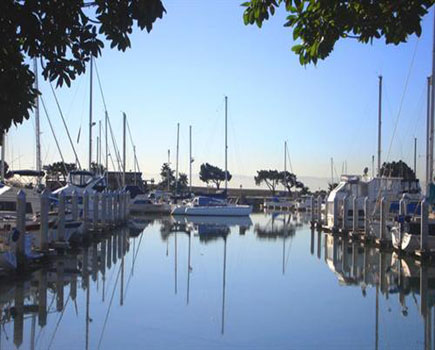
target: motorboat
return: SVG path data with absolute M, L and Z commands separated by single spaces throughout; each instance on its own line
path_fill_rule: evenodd
M 171 208 L 169 204 L 161 200 L 152 199 L 143 191 L 137 186 L 128 185 L 124 189 L 130 193 L 130 213 L 141 214 L 155 213 L 166 214 L 170 214 Z

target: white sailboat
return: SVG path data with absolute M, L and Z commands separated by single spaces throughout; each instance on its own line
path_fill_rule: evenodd
M 227 200 L 218 199 L 211 197 L 199 196 L 201 197 L 196 197 L 190 202 L 182 206 L 175 207 L 172 212 L 173 215 L 206 216 L 247 216 L 251 214 L 252 210 L 252 206 L 246 205 L 241 205 L 229 203 Z M 227 139 L 228 97 L 225 95 L 225 192 L 227 195 L 228 183 L 227 158 L 227 149 L 228 151 Z

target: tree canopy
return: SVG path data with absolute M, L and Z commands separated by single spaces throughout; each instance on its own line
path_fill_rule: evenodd
M 216 166 L 214 166 L 208 163 L 206 163 L 201 165 L 199 174 L 200 176 L 200 180 L 206 183 L 206 184 L 213 183 L 216 185 L 217 189 L 221 188 L 220 187 L 221 182 L 225 181 L 225 171 Z M 231 181 L 232 176 L 227 170 L 227 181 Z
M 292 189 L 295 188 L 300 190 L 300 193 L 305 194 L 309 192 L 309 189 L 302 182 L 298 180 L 296 175 L 287 171 L 269 170 L 259 170 L 254 178 L 256 185 L 258 186 L 264 183 L 274 195 L 276 191 L 277 186 L 280 184 L 284 186 L 290 195 L 292 193 Z
M 61 161 L 56 161 L 58 162 L 54 162 L 51 164 L 46 165 L 42 168 L 45 170 L 47 176 L 57 180 L 60 181 L 65 182 L 68 174 L 70 171 L 77 170 L 77 167 L 75 163 L 64 163 Z
M 17 124 L 29 118 L 29 112 L 35 105 L 35 100 L 39 92 L 33 86 L 35 77 L 29 66 L 29 59 L 37 57 L 43 68 L 42 73 L 45 79 L 56 82 L 57 86 L 70 85 L 77 75 L 83 74 L 92 56 L 98 58 L 104 45 L 102 39 L 107 40 L 112 48 L 124 51 L 131 46 L 130 37 L 134 26 L 150 32 L 157 18 L 162 18 L 165 11 L 161 0 L 126 0 L 122 1 L 102 0 L 93 1 L 75 0 L 1 0 L 0 4 L 0 91 L 0 131 L 8 130 L 12 123 Z
M 416 176 L 414 172 L 406 163 L 401 160 L 400 160 L 396 162 L 395 161 L 391 162 L 384 162 L 380 170 L 380 176 L 391 177 L 401 177 L 405 180 L 415 180 Z
M 301 64 L 317 63 L 318 59 L 325 59 L 332 52 L 337 41 L 344 38 L 352 38 L 361 43 L 370 43 L 375 39 L 385 38 L 386 44 L 396 44 L 405 43 L 410 35 L 421 36 L 421 20 L 433 4 L 433 0 L 412 0 L 406 1 L 384 0 L 368 1 L 352 0 L 340 1 L 300 0 L 250 0 L 242 4 L 245 8 L 243 19 L 245 24 L 255 24 L 259 27 L 274 14 L 277 8 L 283 5 L 288 14 L 284 26 L 293 28 L 293 39 L 298 43 L 291 48 L 298 56 Z
M 255 182 L 257 186 L 262 185 L 260 184 L 265 183 L 269 189 L 274 195 L 276 191 L 276 187 L 280 184 L 281 178 L 279 171 L 275 170 L 260 170 L 258 171 L 257 172 L 257 176 L 254 177 Z
M 172 169 L 171 168 L 169 164 L 165 162 L 162 166 L 160 171 L 161 181 L 158 185 L 158 188 L 163 189 L 168 189 L 168 182 L 169 184 L 169 190 L 174 190 L 175 188 L 175 179 L 174 170 Z

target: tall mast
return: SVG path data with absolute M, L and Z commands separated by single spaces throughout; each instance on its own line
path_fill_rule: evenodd
M 191 194 L 192 190 L 192 161 L 193 163 L 192 156 L 192 127 L 190 124 L 189 129 L 189 191 Z
M 101 135 L 102 131 L 102 123 L 100 119 L 99 122 L 99 134 L 98 151 L 99 149 L 98 158 L 98 171 L 101 176 L 102 173 L 101 169 L 102 161 L 102 139 Z
M 4 165 L 5 159 L 5 149 L 6 137 L 6 133 L 3 129 L 3 131 L 1 135 L 1 171 L 0 169 L 1 177 L 1 182 L 4 182 L 5 178 L 5 169 Z
M 225 192 L 227 192 L 228 183 L 228 179 L 227 160 L 227 153 L 228 149 L 227 138 L 227 127 L 228 109 L 228 98 L 229 97 L 225 96 Z
M 430 132 L 431 126 L 430 128 L 431 120 L 430 116 L 431 94 L 431 77 L 427 77 L 427 110 L 426 131 L 426 174 L 425 178 L 426 186 L 426 195 L 429 195 L 429 186 L 431 177 L 430 174 L 430 159 L 431 155 L 430 148 Z
M 331 187 L 334 183 L 333 168 L 333 159 L 331 156 Z
M 379 78 L 379 92 L 378 113 L 378 150 L 377 171 L 377 175 L 380 176 L 381 162 L 381 139 L 382 113 L 382 75 L 380 75 Z
M 127 114 L 123 113 L 123 162 L 122 160 L 123 165 L 122 184 L 124 188 L 126 184 L 125 174 L 126 172 L 126 115 Z
M 433 172 L 434 150 L 434 125 L 435 103 L 435 90 L 434 86 L 435 68 L 435 9 L 434 11 L 434 17 L 433 40 L 432 63 L 431 88 L 430 109 L 430 131 L 429 144 L 430 150 L 429 155 L 429 176 L 427 184 L 429 191 L 431 190 L 429 186 L 433 181 Z M 427 193 L 429 196 L 430 192 Z
M 175 187 L 175 192 L 177 195 L 178 191 L 178 184 L 179 166 L 179 128 L 180 124 L 178 122 L 177 125 L 177 138 L 176 155 L 176 170 Z
M 136 146 L 133 146 L 134 162 L 134 184 L 137 185 L 137 174 L 136 176 L 137 169 L 136 164 L 137 166 L 136 151 Z
M 168 163 L 167 172 L 167 189 L 169 193 L 170 191 L 170 149 L 168 149 L 168 161 L 167 165 Z
M 286 177 L 287 171 L 287 141 L 285 141 L 284 144 L 284 186 L 286 191 L 287 179 L 287 175 Z
M 414 173 L 417 178 L 417 168 L 416 170 L 417 166 L 417 139 L 415 136 L 414 141 Z
M 91 54 L 90 63 L 90 91 L 89 112 L 89 171 L 91 171 L 92 163 L 92 129 L 93 125 L 92 116 L 92 98 L 93 100 L 92 94 L 93 90 L 93 57 Z
M 36 144 L 36 169 L 38 172 L 42 170 L 41 163 L 41 155 L 40 132 L 40 124 L 39 101 L 39 97 L 38 94 L 35 100 L 35 122 Z M 39 90 L 38 81 L 38 74 L 37 61 L 36 57 L 33 59 L 34 67 L 35 82 L 34 86 L 36 90 Z M 39 184 L 41 183 L 41 179 L 38 175 L 37 179 L 37 183 Z
M 109 171 L 108 165 L 109 167 L 108 160 L 109 151 L 108 148 L 108 114 L 106 110 L 105 112 L 105 157 L 106 175 L 106 183 L 108 186 L 108 169 Z

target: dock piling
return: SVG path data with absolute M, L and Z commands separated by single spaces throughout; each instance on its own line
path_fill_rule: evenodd
M 63 190 L 59 194 L 59 200 L 58 215 L 57 240 L 60 241 L 64 242 L 65 240 L 65 194 Z
M 25 238 L 26 208 L 26 195 L 24 191 L 20 190 L 17 195 L 17 203 L 16 207 L 17 211 L 16 223 L 16 227 L 19 233 L 18 240 L 16 246 L 16 254 L 18 262 L 20 265 L 24 262 L 25 254 Z
M 428 204 L 426 198 L 424 198 L 421 203 L 421 234 L 420 245 L 421 243 L 420 249 L 422 253 L 425 253 L 427 250 L 428 224 Z
M 48 239 L 49 219 L 48 215 L 49 209 L 49 190 L 45 189 L 41 194 L 40 203 L 41 201 L 40 208 L 40 232 L 39 249 L 42 251 L 47 251 L 48 249 Z

